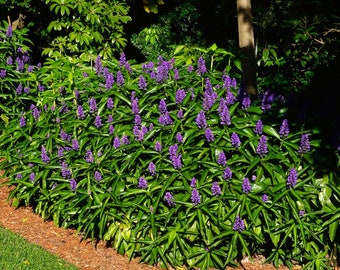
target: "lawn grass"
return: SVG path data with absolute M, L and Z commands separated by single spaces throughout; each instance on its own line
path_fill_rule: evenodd
M 27 241 L 19 235 L 8 230 L 4 228 L 0 227 L 0 270 L 44 270 L 48 269 L 55 270 L 77 270 L 78 268 L 64 261 L 60 258 L 48 252 L 39 246 L 34 244 L 32 244 Z

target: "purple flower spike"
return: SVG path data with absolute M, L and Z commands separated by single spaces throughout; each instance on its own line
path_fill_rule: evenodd
M 307 152 L 310 151 L 310 144 L 308 134 L 304 133 L 306 134 L 302 134 L 300 142 L 300 146 L 298 150 L 298 153 L 302 154 Z
M 139 114 L 138 99 L 136 96 L 132 101 L 131 105 L 132 109 L 132 112 L 134 115 Z
M 252 187 L 251 188 L 250 182 L 248 178 L 244 178 L 242 186 L 242 192 L 246 194 L 247 194 L 251 191 Z
M 97 110 L 97 106 L 96 101 L 94 98 L 90 98 L 88 104 L 89 102 L 90 112 L 92 113 L 96 111 Z
M 120 140 L 118 136 L 117 135 L 114 139 L 113 145 L 114 149 L 116 149 L 120 147 Z
M 167 111 L 167 107 L 166 103 L 164 99 L 161 99 L 159 103 L 159 111 L 161 114 L 165 114 Z
M 223 175 L 223 179 L 227 181 L 231 179 L 232 179 L 232 172 L 230 168 L 228 166 L 224 171 Z
M 84 119 L 85 117 L 84 111 L 82 106 L 80 105 L 78 105 L 77 112 L 78 118 L 80 119 Z
M 177 169 L 181 169 L 183 165 L 182 164 L 181 157 L 180 153 L 179 155 L 171 157 L 172 163 L 174 168 Z
M 297 182 L 298 176 L 296 171 L 295 168 L 291 168 L 289 172 L 289 174 L 287 178 L 287 184 L 288 188 L 291 188 L 295 187 L 295 186 Z
M 9 24 L 7 29 L 6 32 L 6 37 L 12 38 L 12 32 L 13 34 L 12 30 L 13 32 L 11 24 Z
M 197 127 L 198 125 L 198 128 L 202 129 L 207 127 L 206 119 L 205 114 L 206 113 L 202 110 L 203 111 L 200 111 L 196 118 L 196 122 L 195 120 Z
M 70 187 L 72 191 L 75 191 L 77 187 L 77 183 L 75 179 L 73 177 L 70 181 Z
M 197 72 L 200 76 L 207 72 L 205 61 L 203 58 L 204 57 L 199 57 L 198 62 L 198 67 Z
M 138 83 L 138 86 L 140 90 L 146 90 L 147 88 L 147 84 L 145 78 L 144 79 L 143 75 L 140 75 Z
M 24 116 L 21 116 L 20 120 L 20 124 L 19 122 L 21 128 L 26 126 L 26 121 Z
M 264 135 L 263 134 L 260 138 L 257 148 L 257 154 L 261 157 L 265 156 L 263 155 L 267 153 L 268 153 L 267 140 L 266 136 Z
M 256 124 L 256 126 L 254 132 L 257 134 L 262 135 L 263 129 L 263 124 L 261 120 L 258 120 Z
M 79 144 L 78 140 L 77 139 L 73 139 L 72 142 L 72 146 L 73 150 L 78 151 L 80 147 Z
M 102 176 L 100 172 L 96 170 L 94 173 L 94 177 L 96 181 L 101 181 L 102 180 Z
M 95 118 L 94 125 L 98 128 L 102 127 L 103 125 L 101 119 L 99 115 L 98 114 Z
M 85 157 L 86 162 L 91 163 L 95 162 L 94 161 L 94 157 L 93 154 L 91 150 L 87 150 Z
M 233 132 L 231 136 L 231 143 L 233 147 L 238 148 L 240 147 L 241 143 L 239 136 L 234 132 Z
M 179 89 L 178 91 L 177 89 L 176 96 L 176 104 L 180 104 L 184 99 L 186 95 L 185 91 L 183 89 Z
M 183 119 L 184 114 L 182 109 L 180 109 L 177 114 L 177 118 L 179 119 Z
M 222 152 L 219 152 L 217 162 L 219 165 L 224 166 L 226 165 L 226 157 L 224 151 L 220 151 Z
M 107 108 L 110 110 L 114 108 L 114 105 L 113 100 L 110 96 L 107 101 Z
M 281 138 L 288 136 L 289 132 L 289 124 L 287 119 L 284 119 L 280 128 L 279 135 L 280 133 Z
M 121 71 L 118 71 L 117 74 L 117 85 L 120 87 L 124 86 L 124 79 L 123 75 Z
M 171 207 L 176 205 L 174 199 L 173 194 L 172 196 L 171 192 L 166 192 L 164 198 L 168 205 Z
M 192 188 L 195 188 L 197 184 L 197 180 L 194 176 L 191 180 L 190 185 Z
M 217 197 L 222 194 L 221 189 L 218 183 L 219 182 L 214 182 L 211 189 L 212 190 L 212 194 Z
M 36 173 L 32 172 L 29 177 L 29 180 L 32 182 L 34 182 L 35 178 L 35 174 Z
M 261 198 L 263 202 L 267 202 L 268 200 L 268 195 L 267 194 L 263 194 Z
M 195 187 L 192 191 L 191 196 L 191 200 L 194 206 L 198 205 L 201 201 L 201 197 L 197 189 Z
M 140 177 L 139 180 L 138 184 L 138 188 L 145 189 L 147 189 L 148 185 L 148 184 L 145 178 L 144 177 Z
M 214 141 L 214 136 L 211 130 L 212 129 L 207 128 L 205 131 L 205 137 L 206 139 L 209 143 Z
M 233 228 L 234 231 L 242 232 L 245 228 L 245 225 L 243 220 L 238 216 L 237 216 L 234 223 Z
M 150 162 L 148 166 L 148 170 L 151 175 L 154 176 L 156 175 L 156 167 L 154 163 L 152 162 Z
M 230 125 L 231 123 L 231 119 L 229 109 L 228 109 L 226 100 L 223 98 L 221 98 L 220 101 L 218 110 L 220 119 L 220 123 L 223 125 Z
M 130 142 L 129 139 L 127 135 L 124 135 L 121 140 L 121 142 L 123 145 L 127 145 L 131 143 Z
M 41 158 L 44 163 L 48 163 L 50 160 L 49 156 L 48 155 L 45 147 L 43 145 L 41 148 Z
M 154 146 L 155 150 L 155 151 L 160 152 L 161 152 L 162 148 L 161 144 L 158 140 L 155 144 L 155 148 Z
M 182 137 L 181 133 L 178 132 L 176 135 L 176 139 L 178 143 L 182 143 L 183 141 L 183 135 Z

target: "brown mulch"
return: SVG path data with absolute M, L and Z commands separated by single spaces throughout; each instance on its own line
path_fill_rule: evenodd
M 104 241 L 100 241 L 95 244 L 87 240 L 83 240 L 81 236 L 77 234 L 75 230 L 56 227 L 52 221 L 45 221 L 38 215 L 33 212 L 32 208 L 26 207 L 13 208 L 7 200 L 10 190 L 9 186 L 1 186 L 5 179 L 1 178 L 1 171 L 0 174 L 0 226 L 4 227 L 19 234 L 30 242 L 38 245 L 50 252 L 73 264 L 83 270 L 147 270 L 161 270 L 156 266 L 151 266 L 139 263 L 138 258 L 129 261 L 127 257 L 119 254 L 113 249 L 108 247 Z M 242 261 L 242 266 L 236 269 L 259 270 L 272 270 L 277 269 L 273 266 L 268 264 L 263 264 L 263 258 L 258 258 L 253 261 L 245 260 Z M 289 268 L 281 266 L 278 270 L 285 270 Z

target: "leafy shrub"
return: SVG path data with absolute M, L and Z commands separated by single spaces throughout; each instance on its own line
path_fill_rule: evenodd
M 33 65 L 30 60 L 29 54 L 31 42 L 27 37 L 27 29 L 15 30 L 16 33 L 20 31 L 20 34 L 14 34 L 11 27 L 8 27 L 7 23 L 3 22 L 0 26 L 0 129 L 3 130 L 5 124 L 8 125 L 9 117 L 12 113 L 19 113 L 26 110 L 26 104 L 25 97 L 20 95 L 20 93 L 27 92 L 36 87 L 36 74 L 33 72 L 37 67 Z
M 62 0 L 46 0 L 45 2 L 49 5 L 51 10 L 56 14 L 56 18 L 51 21 L 47 29 L 48 31 L 57 33 L 55 39 L 51 42 L 51 46 L 43 51 L 43 54 L 53 57 L 58 57 L 62 55 L 78 55 L 83 53 L 98 54 L 105 58 L 111 58 L 116 53 L 121 52 L 126 45 L 127 40 L 124 35 L 123 25 L 132 19 L 127 14 L 129 9 L 125 2 L 113 0 L 107 1 L 82 1 L 74 0 L 66 2 Z
M 212 267 L 223 269 L 227 265 L 235 266 L 238 260 L 246 255 L 262 254 L 276 266 L 285 264 L 291 267 L 294 261 L 309 267 L 328 269 L 332 253 L 337 254 L 338 234 L 340 193 L 331 174 L 320 178 L 316 177 L 312 156 L 319 146 L 311 130 L 305 130 L 286 117 L 283 99 L 265 91 L 254 101 L 238 87 L 236 79 L 226 74 L 207 68 L 204 58 L 200 57 L 194 66 L 177 65 L 174 60 L 167 61 L 161 57 L 155 62 L 148 62 L 140 65 L 127 62 L 123 53 L 119 60 L 103 61 L 99 56 L 94 60 L 64 57 L 57 60 L 47 60 L 40 69 L 34 69 L 35 86 L 28 92 L 17 93 L 16 88 L 5 75 L 0 79 L 13 98 L 20 98 L 22 105 L 11 105 L 9 111 L 4 113 L 8 119 L 0 137 L 1 156 L 4 160 L 0 164 L 9 178 L 8 185 L 16 186 L 10 196 L 14 205 L 29 204 L 45 219 L 53 219 L 56 225 L 76 228 L 87 236 L 108 240 L 119 253 L 141 257 L 141 261 L 151 264 L 207 268 Z M 27 80 L 26 70 L 11 82 Z M 9 72 L 14 67 L 1 63 L 3 69 Z

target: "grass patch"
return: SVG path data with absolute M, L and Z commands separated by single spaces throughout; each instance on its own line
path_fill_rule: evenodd
M 10 231 L 4 228 L 0 227 L 0 269 L 7 270 L 41 270 L 51 269 L 56 270 L 77 270 L 77 267 L 73 266 L 54 255 L 48 252 L 39 246 L 34 244 L 30 243 L 23 238 L 17 234 Z

